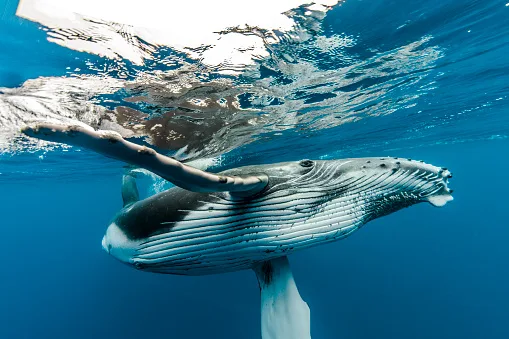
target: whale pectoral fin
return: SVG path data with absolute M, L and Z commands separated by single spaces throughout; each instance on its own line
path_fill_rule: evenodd
M 261 175 L 245 177 L 223 176 L 207 172 L 188 166 L 174 159 L 158 153 L 153 149 L 124 140 L 116 131 L 97 131 L 90 127 L 54 124 L 50 123 L 40 123 L 34 126 L 28 126 L 22 129 L 23 134 L 48 141 L 62 143 L 85 148 L 115 159 L 129 163 L 148 170 L 184 189 L 196 192 L 212 192 L 227 191 L 246 197 L 261 192 L 266 186 L 269 178 L 265 175 Z
M 135 177 L 131 173 L 127 173 L 123 175 L 122 180 L 122 194 L 123 206 L 126 207 L 126 206 L 136 202 L 139 201 L 139 194 L 137 186 Z
M 287 257 L 280 257 L 262 263 L 253 268 L 257 276 L 261 292 L 261 325 L 262 339 L 310 339 L 310 311 L 306 302 L 302 300 L 295 283 L 288 259 Z

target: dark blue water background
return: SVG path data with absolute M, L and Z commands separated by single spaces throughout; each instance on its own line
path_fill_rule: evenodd
M 509 124 L 507 98 L 509 91 L 509 7 L 502 1 L 349 1 L 328 13 L 325 28 L 359 36 L 360 41 L 353 52 L 361 59 L 429 35 L 446 54 L 431 71 L 438 88 L 419 99 L 418 105 L 404 112 L 301 135 L 298 130 L 235 150 L 229 157 L 231 166 L 323 157 L 397 156 L 409 157 L 449 168 L 454 174 L 450 187 L 454 189 L 455 200 L 440 210 L 425 203 L 372 222 L 346 240 L 300 252 L 290 258 L 300 292 L 311 308 L 313 338 L 484 338 L 509 339 L 509 241 L 508 218 Z M 103 252 L 99 243 L 110 220 L 121 206 L 120 189 L 121 164 L 84 152 L 50 152 L 40 159 L 38 153 L 0 156 L 0 241 L 2 252 L 0 284 L 0 338 L 259 338 L 259 291 L 254 274 L 248 271 L 205 277 L 178 277 L 142 273 L 121 264 Z M 0 1 L 0 86 L 13 87 L 38 76 L 59 76 L 98 58 L 51 44 L 36 24 L 14 17 L 16 1 Z M 323 68 L 334 69 L 334 64 L 324 59 Z

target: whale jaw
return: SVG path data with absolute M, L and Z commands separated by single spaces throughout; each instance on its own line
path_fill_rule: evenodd
M 453 200 L 454 198 L 449 194 L 445 194 L 441 195 L 438 195 L 432 196 L 427 199 L 429 203 L 436 207 L 442 207 L 448 203 L 448 202 Z

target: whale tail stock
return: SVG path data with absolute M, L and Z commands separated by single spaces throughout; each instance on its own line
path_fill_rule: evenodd
M 288 258 L 285 256 L 262 262 L 253 268 L 256 274 L 260 288 L 261 296 L 261 325 L 262 339 L 310 339 L 310 311 L 306 302 L 302 300 L 298 290 L 290 267 Z

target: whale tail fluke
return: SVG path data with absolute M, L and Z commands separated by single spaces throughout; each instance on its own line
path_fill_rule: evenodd
M 266 261 L 253 268 L 257 276 L 261 292 L 261 325 L 262 339 L 310 339 L 310 311 L 306 302 L 302 300 L 297 288 L 289 263 L 287 256 Z

